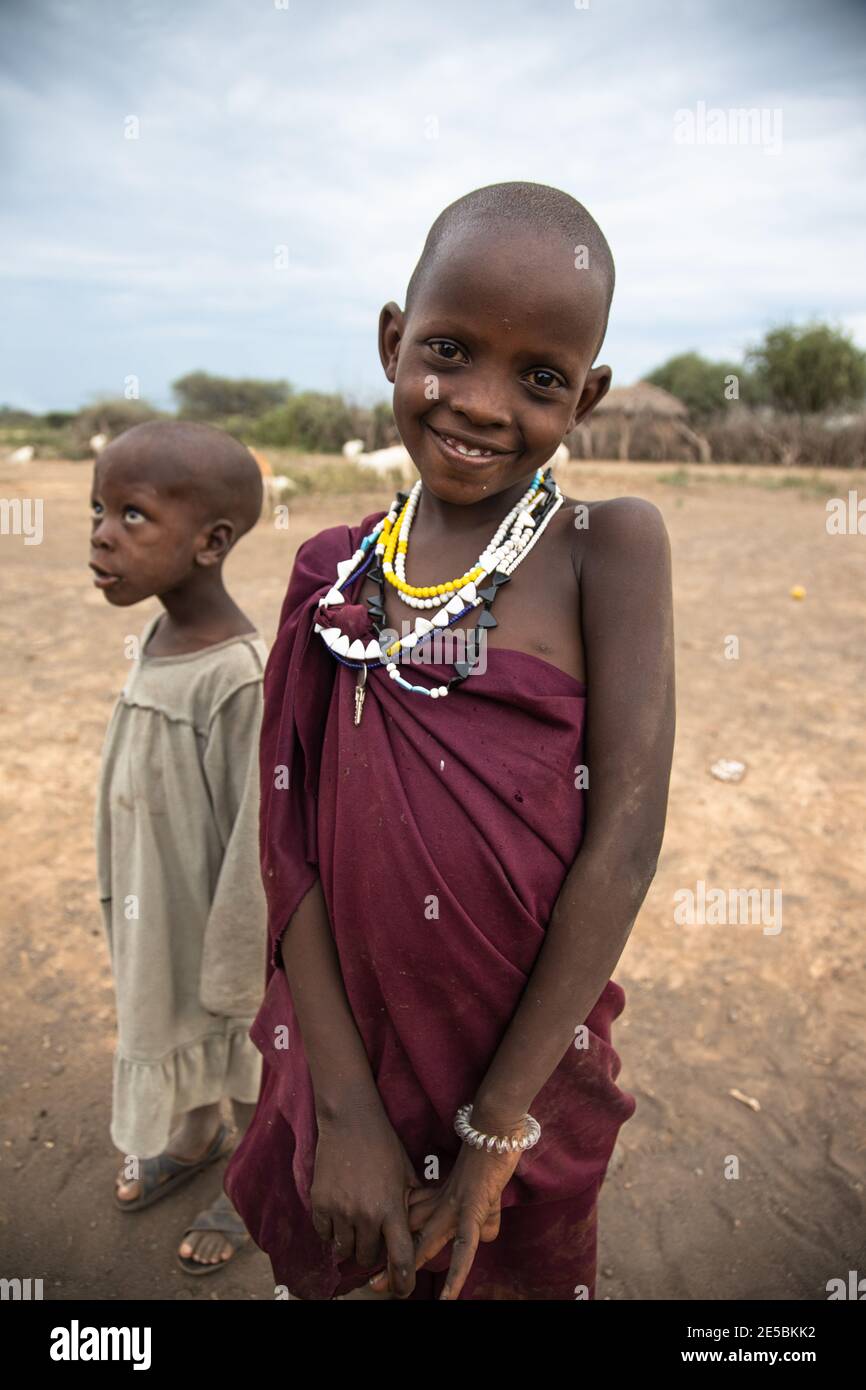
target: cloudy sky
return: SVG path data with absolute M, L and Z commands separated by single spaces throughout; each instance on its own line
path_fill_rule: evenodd
M 171 380 L 190 370 L 290 379 L 298 388 L 341 389 L 367 401 L 388 394 L 374 345 L 379 308 L 402 295 L 429 225 L 444 205 L 475 186 L 524 178 L 565 188 L 590 207 L 612 244 L 619 282 L 603 355 L 620 383 L 632 381 L 675 352 L 695 348 L 711 356 L 735 357 L 774 323 L 820 316 L 848 328 L 866 346 L 863 234 L 866 204 L 866 4 L 859 0 L 588 0 L 331 0 L 4 0 L 0 7 L 3 321 L 0 402 L 32 409 L 74 408 L 137 377 L 143 397 L 169 407 Z M 747 107 L 764 113 L 752 136 L 727 114 Z

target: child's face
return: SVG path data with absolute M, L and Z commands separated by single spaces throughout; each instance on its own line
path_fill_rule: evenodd
M 190 499 L 171 496 L 161 487 L 159 469 L 150 461 L 146 466 L 129 451 L 112 455 L 109 449 L 95 465 L 91 497 L 92 519 L 90 562 L 95 584 L 113 606 L 125 607 L 179 588 L 193 573 L 208 540 L 208 533 Z
M 589 269 L 575 269 L 574 259 L 560 239 L 514 231 L 498 240 L 474 230 L 440 252 L 421 284 L 408 318 L 394 303 L 383 308 L 380 325 L 380 353 L 388 378 L 394 383 L 394 413 L 400 435 L 426 485 L 441 499 L 465 503 L 503 491 L 545 465 L 566 434 L 605 394 L 611 375 L 608 367 L 591 368 L 605 313 L 604 285 Z M 482 454 L 466 457 L 455 445 L 482 449 Z

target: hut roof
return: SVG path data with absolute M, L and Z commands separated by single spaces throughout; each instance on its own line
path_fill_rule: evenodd
M 687 408 L 681 400 L 669 392 L 646 381 L 640 381 L 631 386 L 612 388 L 594 410 L 592 414 L 618 414 L 626 416 L 643 415 L 668 418 L 686 416 L 688 412 Z

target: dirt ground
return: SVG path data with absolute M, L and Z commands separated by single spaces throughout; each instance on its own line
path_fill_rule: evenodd
M 624 1064 L 619 1084 L 638 1098 L 601 1196 L 599 1297 L 613 1299 L 825 1299 L 827 1279 L 866 1269 L 863 980 L 866 748 L 863 739 L 866 536 L 826 534 L 826 497 L 866 496 L 866 474 L 831 476 L 666 465 L 572 464 L 560 476 L 568 495 L 592 499 L 629 493 L 651 498 L 663 511 L 673 540 L 676 603 L 678 729 L 666 840 L 658 873 L 616 974 L 628 999 L 613 1038 Z M 191 1279 L 176 1268 L 173 1252 L 186 1221 L 217 1195 L 221 1167 L 141 1214 L 123 1215 L 112 1206 L 112 1181 L 118 1162 L 108 1131 L 114 1017 L 112 984 L 94 888 L 93 804 L 102 736 L 127 669 L 121 642 L 157 609 L 114 610 L 92 586 L 87 568 L 89 465 L 39 461 L 22 470 L 0 463 L 0 496 L 44 499 L 44 541 L 37 546 L 3 534 L 2 668 L 2 1017 L 3 1130 L 0 1151 L 0 1275 L 43 1278 L 46 1299 L 271 1299 L 274 1285 L 267 1257 L 250 1249 L 213 1278 Z M 380 493 L 293 503 L 288 532 L 263 522 L 228 562 L 228 586 L 270 642 L 297 544 L 322 526 L 359 519 L 391 497 Z M 710 887 L 781 889 L 784 925 L 776 935 L 750 924 L 683 926 L 674 921 L 674 893 L 702 880 Z M 737 785 L 714 780 L 708 768 L 722 756 L 748 764 Z M 739 659 L 725 657 L 725 638 L 739 637 Z

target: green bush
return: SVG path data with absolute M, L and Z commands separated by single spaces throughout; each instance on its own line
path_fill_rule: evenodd
M 726 379 L 733 375 L 737 377 L 738 400 L 745 404 L 759 404 L 759 392 L 755 381 L 742 365 L 724 362 L 713 362 L 694 352 L 688 352 L 671 358 L 644 378 L 650 383 L 666 390 L 681 400 L 695 417 L 706 418 L 726 406 Z
M 160 418 L 170 418 L 163 412 L 158 411 L 146 401 L 117 398 L 99 401 L 82 409 L 72 420 L 64 433 L 68 433 L 73 451 L 70 457 L 85 457 L 90 454 L 89 441 L 94 434 L 106 434 L 110 441 L 135 425 Z
M 762 343 L 750 351 L 749 359 L 770 403 L 782 411 L 807 415 L 845 406 L 862 407 L 866 396 L 866 354 L 857 348 L 849 335 L 822 323 L 817 322 L 804 326 L 780 326 L 767 333 Z
M 38 421 L 39 417 L 35 416 L 27 411 L 18 409 L 4 404 L 0 409 L 0 430 L 4 431 L 25 427 Z
M 341 395 L 307 391 L 292 397 L 283 405 L 269 411 L 250 426 L 248 433 L 253 443 L 257 443 L 324 453 L 340 453 L 345 442 L 353 436 L 356 417 Z
M 178 418 L 213 423 L 224 417 L 237 416 L 249 419 L 256 419 L 284 403 L 292 394 L 292 386 L 286 380 L 236 379 L 212 375 L 203 371 L 196 371 L 176 380 L 171 386 L 178 403 Z

